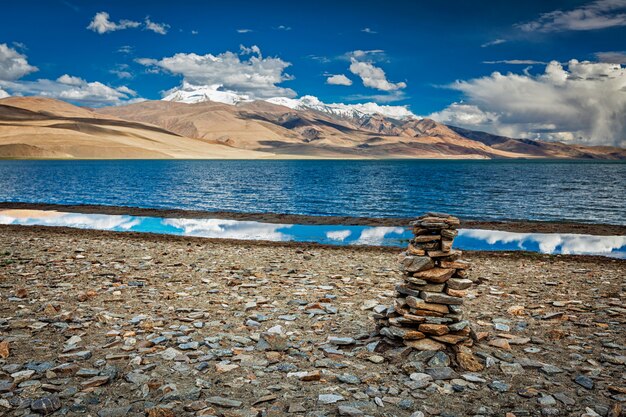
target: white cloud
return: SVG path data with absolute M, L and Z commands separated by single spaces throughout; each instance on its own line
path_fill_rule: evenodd
M 145 24 L 145 30 L 147 30 L 163 35 L 167 34 L 168 30 L 171 26 L 165 23 L 160 23 L 152 22 L 149 17 L 146 17 L 144 22 Z
M 372 50 L 356 50 L 348 52 L 338 58 L 344 59 L 348 61 L 352 61 L 353 59 L 360 60 L 377 61 L 386 60 L 385 50 L 380 49 L 376 49 Z
M 4 44 L 0 44 L 0 97 L 11 95 L 35 95 L 65 100 L 79 104 L 91 106 L 114 105 L 136 100 L 137 93 L 125 86 L 119 87 L 111 87 L 99 82 L 88 82 L 81 78 L 67 74 L 63 74 L 55 80 L 45 79 L 39 79 L 35 81 L 26 81 L 20 80 L 21 77 L 37 70 L 37 68 L 29 64 L 26 56 L 18 53 Z
M 483 61 L 484 64 L 500 64 L 521 65 L 530 65 L 543 64 L 547 64 L 546 62 L 534 60 L 524 59 L 511 59 L 509 60 L 505 60 L 487 61 Z
M 87 27 L 89 29 L 97 33 L 102 34 L 109 32 L 121 30 L 129 28 L 135 28 L 139 27 L 142 23 L 136 21 L 126 20 L 125 19 L 121 20 L 117 23 L 113 21 L 109 20 L 110 16 L 107 12 L 98 12 Z
M 539 18 L 533 21 L 515 25 L 524 31 L 531 32 L 537 31 L 542 32 L 579 31 L 602 29 L 613 27 L 626 26 L 626 0 L 597 0 L 577 8 L 565 11 L 557 10 L 541 14 Z
M 507 42 L 506 40 L 502 39 L 496 39 L 482 44 L 481 47 L 484 48 L 486 47 L 498 45 Z
M 8 97 L 10 97 L 10 94 L 7 92 L 1 89 L 0 90 L 0 99 Z
M 201 55 L 193 53 L 180 53 L 160 59 L 143 58 L 136 61 L 142 65 L 182 76 L 185 83 L 192 86 L 209 86 L 220 85 L 222 90 L 247 95 L 253 98 L 264 98 L 278 96 L 295 97 L 295 93 L 292 89 L 281 87 L 277 84 L 294 78 L 283 71 L 292 64 L 277 57 L 263 57 L 259 48 L 255 45 L 251 47 L 241 47 L 241 54 L 228 51 L 215 55 L 211 54 Z M 242 55 L 251 55 L 246 59 L 242 59 Z
M 1 43 L 0 46 L 0 80 L 5 80 L 9 81 L 18 79 L 32 72 L 38 71 L 37 67 L 30 65 L 27 60 L 26 56 L 18 52 L 14 49 L 10 47 L 5 43 Z
M 351 231 L 349 230 L 340 230 L 336 231 L 330 231 L 326 233 L 326 237 L 331 240 L 339 241 L 343 241 L 351 235 Z
M 618 64 L 626 64 L 626 51 L 608 51 L 606 52 L 601 52 L 595 53 L 596 58 L 601 62 L 611 63 Z
M 35 81 L 25 81 L 0 83 L 0 85 L 15 94 L 24 95 L 34 95 L 59 99 L 73 102 L 78 104 L 92 106 L 113 105 L 120 104 L 136 96 L 136 92 L 124 86 L 115 88 L 111 87 L 99 82 L 88 82 L 78 77 L 72 76 L 65 74 L 55 80 L 43 79 L 39 79 Z
M 533 250 L 533 247 L 538 246 L 541 253 L 580 254 L 610 254 L 626 246 L 626 237 L 622 236 L 598 236 L 579 234 L 564 234 L 556 233 L 552 234 L 536 233 L 522 233 L 476 229 L 461 229 L 459 232 L 459 237 L 465 237 L 485 241 L 488 245 L 506 244 L 515 243 L 520 250 Z
M 276 27 L 277 30 L 281 30 L 288 31 L 292 30 L 292 28 L 288 26 L 282 25 L 278 25 L 280 26 Z
M 118 53 L 128 54 L 132 54 L 134 51 L 134 47 L 129 45 L 124 45 L 120 47 L 117 50 Z
M 393 83 L 387 80 L 385 72 L 381 68 L 377 67 L 370 62 L 365 62 L 352 58 L 350 67 L 349 68 L 352 73 L 359 76 L 362 80 L 364 86 L 384 91 L 392 91 L 402 89 L 406 87 L 406 83 L 403 82 Z
M 430 115 L 435 120 L 468 128 L 488 131 L 507 136 L 567 141 L 596 145 L 610 145 L 626 147 L 626 68 L 615 64 L 570 60 L 565 69 L 558 61 L 549 62 L 543 73 L 538 75 L 495 72 L 489 76 L 463 81 L 458 81 L 448 87 L 464 93 L 467 102 L 453 104 L 445 109 Z
M 118 78 L 123 79 L 129 79 L 133 78 L 133 75 L 128 71 L 120 69 L 114 69 L 109 71 L 110 73 L 115 74 Z
M 366 27 L 361 30 L 361 32 L 362 32 L 370 34 L 377 34 L 378 32 L 368 27 Z
M 239 28 L 241 29 L 237 29 L 236 31 L 241 34 L 253 32 L 252 31 L 251 29 L 243 28 Z
M 191 33 L 193 35 L 197 35 L 199 32 L 196 30 L 192 30 Z
M 332 85 L 339 85 L 348 86 L 352 85 L 352 80 L 349 79 L 346 75 L 342 74 L 334 74 L 336 75 L 331 75 L 326 79 L 326 83 Z
M 370 245 L 382 245 L 386 237 L 391 234 L 402 235 L 405 229 L 398 227 L 372 227 L 363 229 L 359 238 L 354 242 L 355 244 Z

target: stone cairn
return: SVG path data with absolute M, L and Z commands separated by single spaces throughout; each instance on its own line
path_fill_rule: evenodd
M 460 260 L 461 251 L 452 249 L 453 240 L 458 234 L 457 228 L 460 223 L 458 218 L 443 213 L 427 213 L 409 224 L 413 227 L 413 236 L 407 249 L 401 256 L 401 263 L 405 281 L 396 286 L 397 296 L 392 307 L 376 317 L 379 333 L 389 345 L 396 346 L 404 345 L 422 351 L 445 350 L 449 348 L 457 352 L 472 344 L 469 322 L 464 320 L 461 306 L 467 289 L 473 284 L 467 277 L 468 262 Z

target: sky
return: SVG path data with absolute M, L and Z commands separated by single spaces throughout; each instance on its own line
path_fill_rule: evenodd
M 504 2 L 500 1 L 324 1 L 307 2 L 283 1 L 135 1 L 23 0 L 2 4 L 0 32 L 0 97 L 15 95 L 43 95 L 86 106 L 97 107 L 158 99 L 181 88 L 197 88 L 203 86 L 257 98 L 314 96 L 323 102 L 353 104 L 369 102 L 392 106 L 404 106 L 418 117 L 430 117 L 443 123 L 510 136 L 588 144 L 626 146 L 626 0 Z

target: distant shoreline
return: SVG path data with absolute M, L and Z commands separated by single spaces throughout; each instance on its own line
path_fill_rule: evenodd
M 176 209 L 145 208 L 135 207 L 95 205 L 71 205 L 15 202 L 0 202 L 0 210 L 9 209 L 52 210 L 76 213 L 144 216 L 149 217 L 180 218 L 209 218 L 284 224 L 327 225 L 354 225 L 399 227 L 407 226 L 412 219 L 407 217 L 383 218 L 340 216 L 318 216 L 270 213 L 246 213 L 222 211 L 211 211 Z M 536 221 L 518 220 L 502 221 L 480 220 L 462 220 L 461 227 L 467 229 L 482 229 L 526 233 L 566 233 L 600 235 L 626 235 L 626 226 L 622 225 L 583 223 L 551 221 Z

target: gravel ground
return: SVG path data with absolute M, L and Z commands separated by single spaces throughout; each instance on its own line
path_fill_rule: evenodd
M 16 416 L 34 414 L 101 416 L 194 416 L 369 415 L 373 416 L 556 415 L 620 416 L 626 396 L 626 261 L 598 257 L 468 252 L 463 257 L 474 264 L 469 274 L 475 285 L 471 288 L 464 308 L 478 339 L 472 349 L 486 369 L 471 373 L 452 363 L 447 355 L 399 350 L 380 352 L 371 316 L 378 307 L 392 303 L 395 283 L 401 280 L 396 250 L 387 248 L 329 247 L 312 244 L 249 242 L 38 227 L 0 226 L 0 414 Z M 436 371 L 451 366 L 453 373 Z

